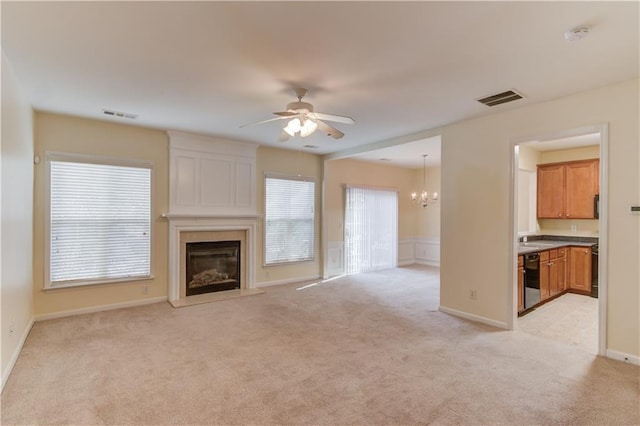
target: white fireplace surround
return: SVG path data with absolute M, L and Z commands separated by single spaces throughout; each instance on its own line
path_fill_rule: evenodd
M 256 233 L 258 216 L 256 210 L 256 187 L 257 181 L 256 170 L 257 144 L 229 140 L 182 132 L 168 131 L 169 141 L 169 212 L 162 215 L 169 221 L 168 286 L 168 298 L 170 302 L 178 302 L 181 298 L 181 245 L 181 232 L 207 232 L 244 231 L 246 235 L 245 258 L 240 261 L 246 265 L 246 277 L 243 288 L 255 289 L 256 247 Z
M 180 236 L 181 232 L 205 232 L 228 231 L 246 231 L 246 258 L 241 260 L 247 265 L 246 288 L 250 289 L 255 288 L 255 245 L 257 220 L 255 216 L 247 217 L 204 217 L 164 214 L 169 221 L 169 271 L 168 298 L 171 303 L 180 300 L 181 291 L 180 286 L 181 278 L 180 274 L 185 272 L 181 270 Z

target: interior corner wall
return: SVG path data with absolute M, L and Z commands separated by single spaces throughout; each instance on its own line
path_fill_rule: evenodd
M 32 270 L 33 237 L 32 232 L 33 210 L 33 111 L 22 91 L 4 52 L 2 52 L 1 110 L 2 116 L 0 176 L 1 188 L 0 264 L 1 320 L 1 352 L 2 386 L 5 382 L 33 320 L 32 283 L 33 279 Z
M 501 112 L 448 125 L 442 129 L 442 193 L 442 215 L 448 220 L 442 230 L 441 289 L 441 307 L 507 325 L 513 311 L 512 300 L 508 298 L 508 286 L 513 277 L 514 259 L 510 256 L 512 247 L 510 217 L 512 208 L 510 196 L 512 141 L 582 127 L 608 123 L 609 132 L 608 209 L 609 213 L 608 230 L 607 349 L 639 357 L 640 352 L 640 272 L 638 265 L 640 254 L 640 239 L 628 237 L 640 234 L 640 216 L 629 214 L 629 204 L 638 203 L 640 191 L 639 83 L 637 79 L 579 93 L 550 101 Z M 471 288 L 477 291 L 477 299 L 471 300 L 469 296 Z
M 257 151 L 257 198 L 256 203 L 259 217 L 256 235 L 256 282 L 257 286 L 289 282 L 296 280 L 320 278 L 322 261 L 321 237 L 323 169 L 323 162 L 320 156 L 299 150 L 274 148 L 261 145 Z M 315 182 L 315 260 L 306 262 L 299 262 L 269 266 L 264 266 L 264 231 L 265 195 L 265 174 L 274 174 L 292 177 L 300 176 L 313 178 Z
M 168 164 L 169 160 L 168 137 L 165 132 L 111 122 L 40 112 L 35 113 L 35 152 L 43 160 L 35 167 L 33 228 L 34 236 L 33 271 L 34 275 L 33 286 L 34 309 L 36 317 L 79 311 L 111 305 L 143 303 L 147 300 L 160 300 L 167 295 L 168 224 L 161 214 L 168 211 Z M 147 160 L 152 162 L 152 209 L 151 262 L 153 279 L 148 280 L 92 285 L 79 287 L 44 290 L 44 249 L 46 166 L 46 151 L 102 156 L 106 157 Z M 148 292 L 143 294 L 143 286 L 148 287 Z

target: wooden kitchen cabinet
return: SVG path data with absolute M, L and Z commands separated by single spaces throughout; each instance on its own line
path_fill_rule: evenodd
M 551 164 L 547 165 L 539 165 L 537 175 L 537 218 L 563 218 L 565 201 L 565 179 L 566 173 L 564 164 Z
M 567 274 L 567 248 L 563 247 L 558 249 L 558 256 L 556 260 L 557 267 L 558 269 L 557 273 L 558 281 L 558 289 L 559 293 L 564 292 L 567 288 L 566 284 Z
M 540 220 L 544 218 L 553 219 L 594 219 L 594 196 L 599 193 L 599 159 L 586 160 L 538 165 L 537 184 L 537 216 Z
M 549 250 L 549 293 L 550 297 L 556 296 L 560 293 L 559 284 L 559 271 L 558 254 L 558 250 Z
M 568 276 L 568 289 L 583 293 L 591 293 L 591 247 L 578 247 L 572 246 L 569 249 L 568 265 L 569 263 Z
M 566 248 L 559 248 L 540 252 L 540 297 L 541 301 L 545 300 L 560 294 L 566 290 L 566 267 L 565 263 L 566 257 Z
M 518 312 L 522 312 L 524 309 L 524 279 L 525 275 L 524 264 L 524 256 L 520 255 L 518 258 L 518 278 L 517 282 L 518 288 Z
M 544 251 L 540 252 L 539 269 L 540 301 L 544 301 L 550 297 L 550 278 L 551 264 L 549 260 L 550 251 Z
M 569 219 L 594 219 L 594 201 L 595 195 L 599 193 L 599 160 L 589 160 L 567 163 L 566 168 L 566 196 L 565 217 Z

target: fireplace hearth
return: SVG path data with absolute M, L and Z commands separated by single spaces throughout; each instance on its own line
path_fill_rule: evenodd
M 209 241 L 205 242 L 190 242 L 186 244 L 186 296 L 236 289 L 241 288 L 240 275 L 240 241 Z

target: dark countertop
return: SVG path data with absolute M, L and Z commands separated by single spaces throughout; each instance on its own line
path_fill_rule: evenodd
M 533 237 L 529 237 L 526 243 L 521 242 L 518 247 L 518 255 L 540 252 L 557 248 L 571 246 L 590 247 L 598 243 L 598 237 L 574 237 L 552 236 L 535 236 Z

